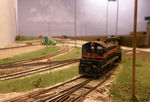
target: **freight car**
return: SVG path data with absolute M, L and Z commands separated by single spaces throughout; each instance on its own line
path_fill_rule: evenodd
M 119 38 L 115 37 L 109 37 L 111 38 L 107 38 L 105 42 L 101 41 L 95 41 L 89 42 L 83 45 L 82 48 L 82 58 L 80 59 L 79 70 L 79 74 L 90 76 L 94 76 L 95 77 L 101 74 L 105 69 L 110 68 L 114 63 L 122 61 L 121 60 L 121 49 L 119 43 Z

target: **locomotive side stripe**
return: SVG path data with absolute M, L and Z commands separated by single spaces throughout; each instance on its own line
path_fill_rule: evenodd
M 91 55 L 91 53 L 86 54 L 82 54 L 83 57 L 94 58 L 106 58 L 107 56 L 108 55 L 112 53 L 117 51 L 117 48 L 115 48 L 111 50 L 101 56 L 96 55 L 98 54 Z

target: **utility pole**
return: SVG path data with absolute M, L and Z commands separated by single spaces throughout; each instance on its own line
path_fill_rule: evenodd
M 15 19 L 16 31 L 16 38 L 15 39 L 16 41 L 19 40 L 18 26 L 17 18 L 16 14 L 17 16 L 16 9 L 14 7 L 14 13 Z M 19 45 L 18 41 L 17 44 L 18 45 Z
M 137 12 L 138 4 L 138 0 L 135 0 L 134 9 L 134 28 L 133 41 L 133 52 L 132 65 L 132 96 L 133 102 L 135 102 L 135 76 L 136 66 L 135 68 L 136 60 L 136 39 L 137 25 Z
M 108 36 L 108 13 L 109 1 L 107 0 L 107 6 L 106 10 L 107 8 L 106 13 L 106 36 Z
M 49 36 L 51 36 L 51 27 L 50 29 L 51 26 L 49 22 L 48 24 Z
M 14 7 L 14 13 L 15 19 L 16 31 L 16 35 L 18 35 L 18 26 L 16 14 L 16 9 Z
M 116 24 L 116 36 L 118 36 L 118 24 L 119 12 L 119 0 L 117 0 L 117 11 Z
M 87 35 L 87 25 L 85 23 L 84 28 L 85 35 Z
M 75 47 L 76 45 L 76 0 L 74 0 L 74 28 L 75 40 Z

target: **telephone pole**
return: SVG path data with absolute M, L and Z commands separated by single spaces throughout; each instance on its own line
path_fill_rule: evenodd
M 137 25 L 137 12 L 138 4 L 138 0 L 135 0 L 134 9 L 134 28 L 133 41 L 133 52 L 132 65 L 132 96 L 133 102 L 135 102 L 135 76 L 136 66 L 135 68 L 136 60 L 136 39 Z
M 106 36 L 108 36 L 108 13 L 109 1 L 107 1 L 107 2 L 106 6 L 107 4 L 106 13 Z
M 49 22 L 48 25 L 49 36 L 51 36 L 51 27 L 50 29 L 51 26 Z
M 74 28 L 75 40 L 75 47 L 76 45 L 76 0 L 74 0 Z
M 116 24 L 116 36 L 118 36 L 118 24 L 119 12 L 119 0 L 117 0 L 117 11 Z

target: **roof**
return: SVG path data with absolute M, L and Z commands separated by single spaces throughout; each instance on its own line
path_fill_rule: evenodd
M 107 44 L 102 41 L 94 41 L 92 42 L 98 43 L 98 44 L 103 46 L 104 47 L 108 46 L 106 45 Z
M 82 46 L 93 43 L 97 43 L 99 45 L 104 48 L 108 46 L 102 41 L 93 41 L 91 42 L 86 43 Z

